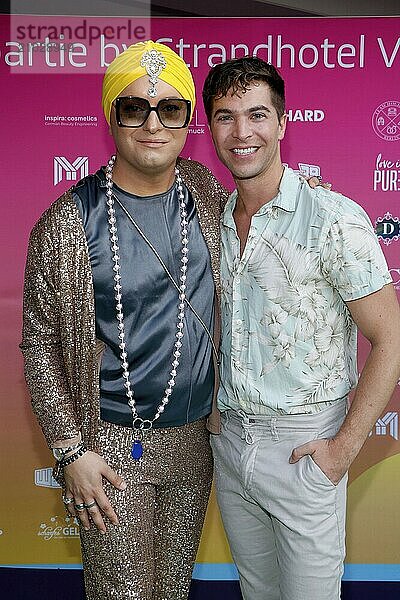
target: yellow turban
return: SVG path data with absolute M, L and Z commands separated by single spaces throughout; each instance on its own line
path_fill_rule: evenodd
M 126 87 L 142 76 L 149 76 L 144 67 L 140 65 L 143 54 L 147 51 L 155 50 L 162 53 L 166 66 L 157 77 L 175 88 L 183 98 L 191 101 L 191 117 L 192 117 L 195 105 L 195 87 L 191 73 L 186 64 L 172 49 L 165 45 L 151 41 L 134 43 L 113 60 L 107 69 L 103 80 L 102 103 L 103 110 L 108 123 L 110 123 L 110 116 L 112 103 Z

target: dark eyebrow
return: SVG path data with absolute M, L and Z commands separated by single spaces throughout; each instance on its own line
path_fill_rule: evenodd
M 233 111 L 226 109 L 221 108 L 216 110 L 213 116 L 214 117 L 220 114 L 233 114 Z
M 258 105 L 254 107 L 252 107 L 245 112 L 249 112 L 248 113 L 260 111 L 271 112 L 269 108 L 267 106 L 263 105 Z

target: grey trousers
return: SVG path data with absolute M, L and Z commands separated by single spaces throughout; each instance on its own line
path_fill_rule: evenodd
M 298 415 L 278 417 L 254 416 L 228 411 L 222 415 L 222 435 L 211 437 L 214 455 L 217 498 L 232 554 L 240 575 L 240 585 L 244 600 L 336 600 L 340 598 L 340 587 L 345 551 L 345 519 L 347 474 L 335 487 L 309 455 L 290 465 L 289 458 L 294 448 L 313 439 L 332 437 L 338 430 L 346 414 L 346 403 L 342 400 L 317 415 Z

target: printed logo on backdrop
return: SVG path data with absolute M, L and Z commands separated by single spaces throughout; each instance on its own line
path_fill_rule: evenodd
M 322 122 L 325 118 L 325 114 L 323 110 L 319 109 L 290 109 L 286 110 L 287 118 L 289 122 Z
M 388 158 L 379 153 L 376 158 L 375 167 L 373 175 L 373 190 L 381 192 L 391 192 L 400 191 L 400 159 Z
M 306 177 L 320 177 L 321 175 L 321 170 L 320 166 L 306 163 L 298 163 L 298 169 L 293 169 L 295 172 Z M 288 163 L 282 163 L 285 167 L 289 167 Z
M 50 518 L 49 524 L 45 523 L 40 524 L 37 534 L 41 539 L 45 541 L 76 538 L 79 538 L 79 524 L 76 517 L 64 517 L 54 516 Z
M 201 123 L 199 119 L 199 116 L 197 108 L 194 112 L 194 113 L 193 117 L 188 129 L 189 134 L 200 135 L 198 134 L 203 134 L 206 132 L 207 128 L 205 123 Z
M 392 278 L 394 288 L 397 290 L 400 290 L 400 268 L 390 268 L 389 271 Z
M 49 468 L 36 469 L 34 472 L 34 478 L 35 486 L 51 488 L 59 488 L 61 487 L 52 475 L 53 470 L 51 467 Z
M 81 127 L 88 126 L 97 127 L 98 123 L 98 119 L 97 115 L 59 115 L 61 114 L 53 115 L 49 115 L 45 114 L 43 117 L 45 126 L 68 126 L 73 127 L 77 126 Z
M 398 241 L 400 232 L 400 226 L 398 217 L 394 217 L 389 211 L 382 217 L 378 217 L 375 223 L 375 232 L 378 238 L 378 239 L 382 240 L 385 245 L 390 245 L 394 241 Z
M 385 437 L 389 436 L 396 440 L 400 439 L 399 438 L 399 417 L 398 412 L 388 412 L 378 419 L 373 430 L 370 432 L 370 436 L 375 435 L 379 437 Z
M 372 117 L 372 126 L 374 131 L 378 136 L 386 141 L 391 141 L 389 142 L 400 140 L 400 101 L 387 101 L 378 106 L 375 110 Z
M 89 159 L 85 156 L 78 156 L 72 163 L 65 156 L 55 156 L 53 162 L 53 175 L 54 187 L 64 179 L 64 176 L 67 181 L 77 181 L 77 174 L 79 170 L 80 175 L 79 179 L 80 179 L 88 175 L 89 171 Z

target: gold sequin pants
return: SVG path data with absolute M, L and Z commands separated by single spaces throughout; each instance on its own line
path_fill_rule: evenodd
M 101 534 L 92 526 L 88 533 L 81 528 L 81 544 L 87 600 L 187 600 L 192 570 L 197 551 L 211 486 L 213 466 L 208 432 L 205 427 L 205 419 L 179 427 L 156 429 L 143 443 L 144 453 L 140 460 L 136 461 L 130 457 L 133 433 L 131 429 L 103 422 L 100 434 L 100 446 L 102 455 L 111 467 L 123 477 L 127 484 L 127 489 L 121 493 L 105 480 L 104 488 L 119 518 L 118 527 L 107 522 L 107 534 Z

